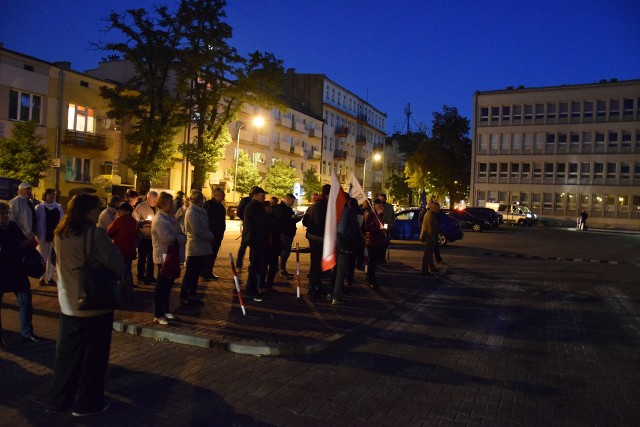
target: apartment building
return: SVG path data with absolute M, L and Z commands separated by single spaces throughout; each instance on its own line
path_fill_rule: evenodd
M 308 74 L 288 72 L 285 79 L 286 83 L 284 100 L 289 105 L 299 111 L 323 118 L 322 137 L 322 154 L 320 173 L 322 184 L 331 182 L 331 174 L 334 170 L 342 183 L 346 185 L 353 172 L 363 185 L 366 191 L 381 192 L 383 183 L 383 162 L 374 160 L 374 153 L 379 152 L 382 158 L 385 154 L 385 135 L 386 115 L 365 100 L 331 80 L 323 74 Z
M 528 204 L 534 212 L 543 217 L 575 219 L 582 211 L 588 212 L 590 225 L 604 227 L 640 229 L 640 80 L 619 81 L 612 79 L 592 84 L 578 84 L 536 88 L 512 87 L 502 90 L 478 92 L 474 94 L 473 144 L 470 197 L 472 205 L 482 206 L 488 201 L 508 204 L 519 202 Z
M 107 106 L 99 94 L 99 88 L 111 83 L 71 70 L 71 64 L 64 62 L 50 63 L 0 47 L 0 137 L 10 137 L 14 121 L 36 121 L 39 125 L 37 132 L 54 160 L 54 166 L 49 169 L 34 189 L 35 194 L 39 199 L 46 188 L 58 189 L 61 201 L 65 202 L 71 189 L 90 186 L 95 189 L 100 196 L 107 196 L 118 185 L 125 187 L 133 185 L 133 174 L 119 162 L 127 154 L 127 146 L 123 142 L 123 129 L 120 123 L 106 118 Z

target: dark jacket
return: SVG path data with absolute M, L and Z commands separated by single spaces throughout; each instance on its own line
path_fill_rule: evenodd
M 386 247 L 387 243 L 387 238 L 386 234 L 379 224 L 382 222 L 382 216 L 376 215 L 375 211 L 370 211 L 366 216 L 364 223 L 364 228 L 367 233 L 369 233 L 369 238 L 367 242 L 367 247 Z
M 210 231 L 214 234 L 214 238 L 221 240 L 226 229 L 226 210 L 223 204 L 215 199 L 211 199 L 204 203 L 203 207 L 207 213 L 209 223 L 209 227 Z
M 244 210 L 243 225 L 244 223 L 243 236 L 246 232 L 246 238 L 250 247 L 257 246 L 266 246 L 269 237 L 271 221 L 266 211 L 264 204 L 256 200 L 251 200 Z
M 347 205 L 343 211 L 337 225 L 337 249 L 340 251 L 353 252 L 357 247 L 361 247 L 363 238 L 357 218 L 357 211 Z
M 10 220 L 6 228 L 0 227 L 0 273 L 0 293 L 13 292 L 26 292 L 30 287 L 30 283 L 24 266 L 22 261 L 28 241 L 18 225 L 13 221 Z
M 238 206 L 236 214 L 240 219 L 244 221 L 244 216 L 245 210 L 248 205 L 252 200 L 251 196 L 246 196 L 241 199 Z
M 286 236 L 291 237 L 295 236 L 296 232 L 296 223 L 300 221 L 303 218 L 294 218 L 295 213 L 292 208 L 288 206 L 283 202 L 282 202 L 273 208 L 273 212 L 275 219 L 279 226 L 281 230 L 282 235 Z
M 311 208 L 311 212 L 309 218 L 307 232 L 308 235 L 311 235 L 317 239 L 323 239 L 325 230 L 325 221 L 328 204 L 327 198 L 323 196 L 319 196 L 318 199 Z

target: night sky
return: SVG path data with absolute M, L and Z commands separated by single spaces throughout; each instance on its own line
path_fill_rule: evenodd
M 321 73 L 372 104 L 387 115 L 386 131 L 406 130 L 405 105 L 410 102 L 413 115 L 410 125 L 414 131 L 421 122 L 430 127 L 433 111 L 441 111 L 443 105 L 456 106 L 462 115 L 472 119 L 472 100 L 474 91 L 503 89 L 509 86 L 535 87 L 553 85 L 591 83 L 613 78 L 623 80 L 640 78 L 640 0 L 537 1 L 533 2 L 500 1 L 354 0 L 230 0 L 227 9 L 227 22 L 235 29 L 230 44 L 244 54 L 256 50 L 273 52 L 288 67 L 304 73 Z M 74 70 L 82 71 L 96 67 L 105 53 L 91 50 L 91 43 L 109 40 L 116 34 L 104 33 L 105 19 L 111 11 L 123 11 L 128 8 L 148 8 L 155 4 L 178 4 L 173 0 L 96 0 L 85 2 L 65 0 L 0 0 L 0 40 L 6 48 L 47 61 L 70 61 Z

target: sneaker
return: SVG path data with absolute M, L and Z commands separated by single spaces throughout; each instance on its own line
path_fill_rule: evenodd
M 154 324 L 164 325 L 168 325 L 168 322 L 166 318 L 162 317 L 163 318 L 154 318 L 153 320 Z
M 72 412 L 72 416 L 77 417 L 84 417 L 99 414 L 107 411 L 111 406 L 111 402 L 105 402 L 102 409 L 94 412 L 75 412 L 77 411 Z
M 258 302 L 262 302 L 263 300 L 263 296 L 259 294 L 255 294 L 257 295 L 254 295 L 252 299 L 254 300 L 252 301 Z
M 165 318 L 171 320 L 175 320 L 176 318 L 173 314 L 169 313 L 165 313 Z
M 331 305 L 339 305 L 344 304 L 344 301 L 341 299 L 333 299 L 331 303 L 333 304 Z

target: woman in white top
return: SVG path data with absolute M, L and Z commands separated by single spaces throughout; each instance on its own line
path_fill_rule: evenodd
M 100 212 L 100 200 L 97 196 L 89 194 L 78 194 L 68 203 L 68 211 L 56 229 L 54 239 L 54 246 L 57 256 L 58 280 L 58 297 L 61 311 L 59 333 L 53 377 L 53 383 L 50 405 L 55 411 L 64 411 L 73 408 L 73 416 L 80 417 L 106 411 L 111 404 L 104 400 L 104 379 L 109 357 L 112 327 L 114 314 L 113 310 L 92 310 L 82 311 L 77 308 L 82 288 L 80 267 L 84 265 L 87 240 L 91 242 L 91 251 L 95 260 L 120 277 L 124 276 L 125 264 L 118 250 L 112 243 L 105 230 L 96 226 Z

